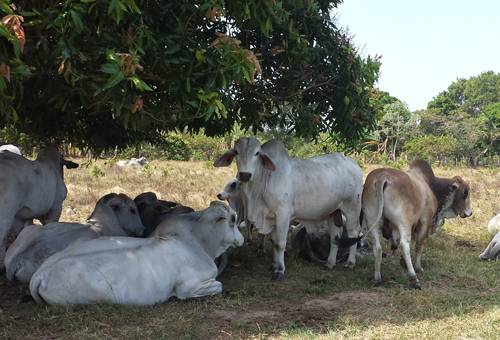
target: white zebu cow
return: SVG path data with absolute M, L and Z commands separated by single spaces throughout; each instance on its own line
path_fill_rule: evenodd
M 115 164 L 119 167 L 134 166 L 143 166 L 147 164 L 148 162 L 146 158 L 145 157 L 142 157 L 138 158 L 132 158 L 129 160 L 120 160 Z
M 238 173 L 237 177 L 240 182 L 247 219 L 263 234 L 270 234 L 274 244 L 274 279 L 280 280 L 284 279 L 284 253 L 286 245 L 287 234 L 291 221 L 296 221 L 305 225 L 311 232 L 327 220 L 331 237 L 331 248 L 327 263 L 328 268 L 335 267 L 338 245 L 335 238 L 342 230 L 333 222 L 333 213 L 339 208 L 346 216 L 346 227 L 349 238 L 356 238 L 359 233 L 359 219 L 361 208 L 361 197 L 363 182 L 362 171 L 353 160 L 339 153 L 324 155 L 306 159 L 291 158 L 281 141 L 272 140 L 262 145 L 254 138 L 241 138 L 234 144 L 236 145 L 213 163 L 215 167 L 228 166 L 236 158 Z M 356 245 L 350 247 L 349 257 L 346 266 L 353 267 L 355 263 Z
M 212 202 L 210 207 L 199 213 L 192 213 L 194 223 L 184 223 L 184 218 L 179 219 L 176 227 L 172 227 L 172 220 L 169 220 L 169 225 L 164 231 L 161 224 L 155 231 L 156 238 L 138 239 L 123 237 L 103 237 L 93 240 L 79 240 L 60 252 L 47 259 L 33 276 L 30 282 L 30 291 L 35 301 L 53 304 L 77 304 L 99 302 L 106 302 L 137 305 L 149 305 L 167 301 L 172 295 L 182 299 L 217 294 L 222 292 L 222 283 L 215 280 L 218 270 L 213 260 L 231 246 L 242 246 L 243 237 L 235 224 L 235 212 L 220 202 Z
M 25 225 L 31 224 L 33 219 L 37 218 L 43 223 L 58 221 L 62 210 L 62 204 L 67 194 L 63 176 L 63 165 L 70 169 L 78 167 L 76 163 L 65 160 L 55 148 L 50 147 L 40 151 L 36 160 L 32 161 L 11 152 L 0 152 L 0 272 L 4 267 L 5 245 L 5 237 L 13 227 L 16 233 L 20 232 Z
M 14 153 L 18 155 L 21 155 L 20 149 L 16 146 L 11 144 L 0 145 L 0 152 L 3 152 L 8 151 Z
M 102 197 L 97 203 L 93 212 L 85 224 L 57 222 L 50 223 L 44 226 L 31 225 L 25 228 L 8 249 L 5 257 L 6 275 L 8 280 L 16 280 L 23 283 L 28 283 L 36 270 L 50 256 L 64 249 L 73 242 L 81 238 L 96 238 L 100 236 L 142 236 L 144 228 L 133 200 L 124 194 L 111 193 Z
M 480 259 L 485 260 L 500 260 L 500 230 L 493 238 L 487 247 L 480 255 Z

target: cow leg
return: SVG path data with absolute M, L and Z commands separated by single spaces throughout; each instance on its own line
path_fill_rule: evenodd
M 412 263 L 410 251 L 411 231 L 409 224 L 405 225 L 398 224 L 400 236 L 400 242 L 404 260 L 406 265 L 410 282 L 410 288 L 420 289 L 421 287 L 420 283 L 418 279 Z
M 274 247 L 273 253 L 274 257 L 274 271 L 272 279 L 278 281 L 283 281 L 284 279 L 285 266 L 284 257 L 288 232 L 290 221 L 289 214 L 285 214 L 278 212 L 276 215 L 276 225 L 271 235 Z
M 45 226 L 46 223 L 53 222 L 58 222 L 62 213 L 62 204 L 59 206 L 52 207 L 46 215 L 45 217 L 39 219 Z
M 426 235 L 427 229 L 422 227 L 421 227 L 418 232 L 416 236 L 415 257 L 415 265 L 414 267 L 416 271 L 420 273 L 424 271 L 421 262 L 423 251 L 426 241 Z
M 346 227 L 347 233 L 349 238 L 355 238 L 359 236 L 360 227 L 359 223 L 360 209 L 358 204 L 358 210 L 353 203 L 353 207 L 347 206 L 343 209 L 346 219 Z M 351 268 L 351 269 L 355 267 L 356 257 L 357 245 L 356 243 L 351 246 L 350 245 L 349 254 L 345 267 Z
M 374 280 L 373 280 L 375 285 L 379 285 L 382 281 L 381 276 L 381 271 L 382 253 L 382 249 L 380 241 L 380 230 L 378 226 L 373 228 L 371 232 L 373 241 L 374 263 Z
M 479 258 L 483 260 L 490 260 L 492 256 L 492 249 L 496 244 L 496 242 L 492 241 L 488 244 L 488 245 L 486 249 L 479 255 Z M 500 246 L 500 243 L 499 244 Z
M 181 284 L 176 290 L 177 296 L 179 299 L 194 298 L 218 294 L 222 293 L 223 289 L 223 284 L 220 282 L 212 278 L 204 281 L 190 282 Z
M 329 219 L 328 222 L 329 227 L 330 243 L 330 250 L 327 262 L 325 265 L 327 268 L 332 269 L 336 266 L 336 260 L 338 252 L 338 244 L 335 238 L 341 234 L 341 227 L 337 226 L 332 219 Z
M 5 260 L 6 246 L 5 241 L 6 243 L 6 238 L 14 222 L 14 217 L 12 216 L 0 216 L 0 273 L 4 271 L 5 269 Z

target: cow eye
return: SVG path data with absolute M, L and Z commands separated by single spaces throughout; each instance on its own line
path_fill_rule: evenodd
M 466 199 L 467 198 L 469 193 L 467 189 L 465 189 L 463 194 L 463 198 Z
M 111 205 L 111 208 L 115 211 L 121 210 L 119 209 L 121 208 L 117 205 Z
M 236 219 L 235 215 L 231 215 L 231 222 L 233 225 L 236 221 Z
M 236 184 L 238 183 L 234 182 L 230 185 L 230 188 L 234 190 L 235 188 L 236 190 Z
M 260 153 L 258 150 L 255 154 L 255 156 L 259 156 L 260 154 Z
M 218 218 L 216 222 L 217 223 L 225 221 L 226 219 L 226 218 L 222 216 Z
M 135 209 L 131 208 L 130 211 L 132 214 L 136 214 L 136 213 Z

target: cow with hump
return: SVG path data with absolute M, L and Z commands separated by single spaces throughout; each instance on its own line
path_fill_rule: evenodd
M 5 261 L 7 279 L 11 281 L 16 280 L 23 283 L 28 283 L 36 270 L 48 257 L 64 249 L 73 242 L 81 238 L 96 238 L 102 236 L 142 236 L 144 228 L 133 200 L 124 194 L 109 193 L 103 196 L 96 204 L 93 212 L 84 224 L 77 223 L 53 222 L 43 226 L 33 225 L 25 228 L 7 250 Z
M 16 234 L 20 232 L 24 226 L 31 224 L 34 218 L 38 219 L 43 223 L 59 221 L 62 210 L 62 204 L 68 193 L 64 182 L 63 167 L 70 169 L 77 168 L 78 164 L 64 159 L 55 147 L 48 147 L 40 151 L 36 160 L 32 161 L 12 152 L 0 152 L 0 270 L 4 270 L 5 240 L 7 235 L 12 228 Z
M 380 235 L 382 230 L 389 231 L 396 240 L 399 236 L 403 257 L 402 263 L 407 267 L 410 283 L 410 287 L 420 289 L 421 285 L 415 272 L 423 272 L 421 261 L 424 246 L 429 235 L 439 229 L 443 224 L 445 219 L 459 216 L 464 218 L 472 215 L 469 186 L 459 175 L 450 179 L 436 177 L 431 167 L 426 161 L 418 160 L 411 163 L 408 171 L 404 172 L 399 170 L 387 168 L 376 169 L 369 173 L 365 181 L 362 199 L 364 227 L 371 232 L 373 239 L 373 246 L 375 262 L 374 284 L 380 284 L 382 280 L 380 271 L 382 256 L 382 250 L 380 242 Z M 416 240 L 414 266 L 410 254 L 410 244 L 412 236 Z
M 222 292 L 222 283 L 216 280 L 218 270 L 213 260 L 232 246 L 241 246 L 244 240 L 236 225 L 236 217 L 234 211 L 220 202 L 213 202 L 204 211 L 174 216 L 163 222 L 155 229 L 152 237 L 145 239 L 125 237 L 103 237 L 91 240 L 79 240 L 60 252 L 49 257 L 35 273 L 30 282 L 30 292 L 36 302 L 54 304 L 82 304 L 98 302 L 106 302 L 133 305 L 148 305 L 165 302 L 172 296 L 182 299 L 218 294 Z
M 332 269 L 335 265 L 338 247 L 335 237 L 339 235 L 341 230 L 334 222 L 334 212 L 339 208 L 346 218 L 346 225 L 348 236 L 353 239 L 359 235 L 359 219 L 361 207 L 362 179 L 362 171 L 353 160 L 339 153 L 329 154 L 306 159 L 290 158 L 283 142 L 272 140 L 261 145 L 256 138 L 245 137 L 236 141 L 235 146 L 215 161 L 214 167 L 229 166 L 235 158 L 238 170 L 237 177 L 240 183 L 246 219 L 257 228 L 260 234 L 270 234 L 274 247 L 274 268 L 273 279 L 283 280 L 285 270 L 284 255 L 289 227 L 292 221 L 296 221 L 306 226 L 311 233 L 327 220 L 331 237 L 331 245 L 327 266 Z M 356 244 L 350 247 L 349 257 L 346 266 L 355 267 Z

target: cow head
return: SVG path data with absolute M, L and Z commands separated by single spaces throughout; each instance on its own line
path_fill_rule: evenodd
M 255 138 L 244 137 L 237 140 L 233 149 L 228 150 L 225 154 L 218 158 L 214 163 L 215 167 L 229 166 L 236 156 L 237 169 L 238 167 L 237 179 L 242 182 L 248 182 L 252 180 L 258 168 L 262 166 L 265 169 L 273 171 L 277 168 L 269 156 L 262 150 L 260 142 Z
M 244 238 L 238 228 L 236 221 L 236 214 L 233 209 L 221 202 L 213 201 L 208 208 L 201 213 L 201 220 L 209 224 L 203 227 L 204 231 L 210 235 L 206 237 L 202 237 L 204 246 L 213 257 L 216 258 L 225 252 L 229 247 L 236 246 L 242 246 L 244 242 Z
M 453 218 L 459 216 L 462 218 L 470 217 L 472 214 L 470 199 L 470 188 L 468 184 L 459 176 L 453 177 L 449 188 L 450 192 L 446 206 L 444 207 L 443 216 L 445 218 Z
M 106 207 L 105 212 L 106 215 L 113 214 L 121 229 L 129 236 L 142 236 L 145 228 L 142 222 L 136 205 L 133 200 L 124 194 L 111 193 L 104 196 L 96 203 L 96 207 L 93 214 L 89 219 L 92 219 L 96 217 L 96 212 L 100 208 Z
M 63 157 L 56 147 L 52 146 L 48 146 L 47 148 L 41 149 L 37 157 L 37 160 L 43 162 L 50 163 L 57 168 L 63 177 L 63 167 L 70 169 L 78 168 L 79 164 L 65 159 Z
M 228 200 L 236 194 L 239 189 L 239 182 L 236 178 L 227 183 L 223 190 L 217 194 L 217 198 L 222 201 Z

